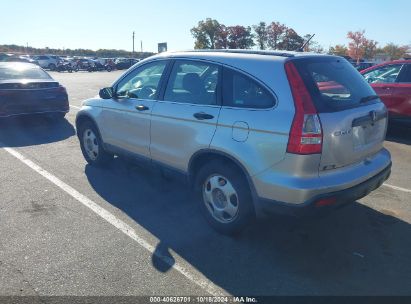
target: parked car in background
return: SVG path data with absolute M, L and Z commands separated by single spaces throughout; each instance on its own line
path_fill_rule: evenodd
M 100 166 L 112 160 L 114 155 L 156 166 L 167 172 L 183 177 L 192 184 L 205 217 L 214 228 L 223 233 L 235 233 L 249 224 L 251 219 L 266 212 L 303 213 L 331 209 L 359 199 L 380 186 L 389 176 L 391 169 L 391 155 L 383 146 L 387 123 L 387 110 L 373 90 L 351 64 L 341 57 L 293 52 L 227 50 L 223 51 L 163 53 L 140 62 L 119 78 L 113 85 L 100 91 L 100 97 L 84 101 L 76 119 L 77 134 L 84 157 L 91 165 Z
M 130 68 L 132 66 L 138 62 L 140 61 L 138 59 L 130 58 L 118 58 L 117 60 L 116 58 L 115 65 L 116 69 L 122 70 Z
M 40 114 L 59 119 L 64 118 L 65 114 L 69 111 L 68 95 L 66 89 L 56 81 L 46 72 L 38 66 L 33 64 L 17 62 L 2 62 L 0 65 L 0 117 L 5 117 L 21 115 L 36 114 Z
M 375 63 L 371 62 L 359 62 L 361 63 L 357 64 L 354 65 L 358 71 L 362 71 L 363 70 L 371 67 L 375 65 Z
M 68 71 L 66 72 L 72 73 L 75 69 L 75 65 L 72 64 L 74 63 L 66 59 L 61 59 L 60 61 L 59 59 L 56 69 L 57 72 L 63 72 Z
M 10 55 L 5 53 L 0 53 L 0 63 L 2 61 Z
M 50 55 L 35 55 L 37 56 L 33 56 L 33 59 L 37 61 L 38 61 L 39 65 L 44 69 L 55 70 L 60 59 L 58 56 Z
M 2 61 L 5 62 L 23 62 L 30 63 L 34 64 L 39 65 L 38 61 L 33 59 L 30 57 L 26 55 L 20 55 L 22 56 L 14 55 L 9 55 L 5 57 L 4 57 Z
M 95 61 L 91 59 L 85 58 L 80 58 L 76 59 L 77 70 L 92 72 L 95 70 Z
M 400 61 L 393 61 L 378 65 L 361 71 L 361 73 L 379 96 L 387 107 L 391 118 L 400 118 L 402 117 L 411 118 L 411 60 L 404 60 Z

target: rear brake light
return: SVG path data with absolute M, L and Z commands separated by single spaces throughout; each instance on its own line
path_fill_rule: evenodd
M 323 207 L 333 205 L 337 202 L 337 199 L 334 197 L 331 197 L 327 198 L 321 199 L 315 202 L 315 206 L 318 207 Z
M 292 124 L 287 149 L 287 153 L 300 154 L 317 154 L 322 152 L 322 131 L 321 122 L 311 96 L 306 87 L 305 84 L 295 66 L 292 62 L 287 62 L 285 65 L 285 69 L 292 93 L 295 107 L 295 113 Z

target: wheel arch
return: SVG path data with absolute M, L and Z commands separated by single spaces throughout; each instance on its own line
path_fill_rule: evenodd
M 76 131 L 78 138 L 79 136 L 79 130 L 82 124 L 88 121 L 92 123 L 95 127 L 101 139 L 102 139 L 100 131 L 97 124 L 95 120 L 91 115 L 84 113 L 79 113 L 76 118 L 75 125 L 76 123 Z
M 257 196 L 255 188 L 250 175 L 247 170 L 241 162 L 234 157 L 224 152 L 218 150 L 210 149 L 202 149 L 194 154 L 190 159 L 188 167 L 188 178 L 192 186 L 195 187 L 194 183 L 196 176 L 196 174 L 203 164 L 209 161 L 218 159 L 232 164 L 240 170 L 245 178 L 251 192 L 253 203 L 254 204 L 256 200 Z

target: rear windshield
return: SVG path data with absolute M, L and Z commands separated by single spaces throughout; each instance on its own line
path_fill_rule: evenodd
M 339 111 L 359 106 L 364 104 L 364 98 L 375 95 L 374 91 L 365 80 L 361 74 L 344 58 L 332 57 L 323 57 L 321 58 L 306 58 L 293 61 L 300 73 L 310 93 L 319 112 L 332 112 Z M 371 100 L 368 102 L 378 102 L 378 100 Z
M 46 73 L 46 72 L 41 69 L 37 68 L 29 68 L 17 66 L 15 67 L 0 67 L 0 80 L 17 79 L 44 79 L 48 80 L 52 78 Z

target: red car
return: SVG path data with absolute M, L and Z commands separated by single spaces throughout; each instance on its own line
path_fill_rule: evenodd
M 379 96 L 385 104 L 389 111 L 390 117 L 404 117 L 411 118 L 411 60 L 401 60 L 384 63 L 361 71 L 361 73 Z

